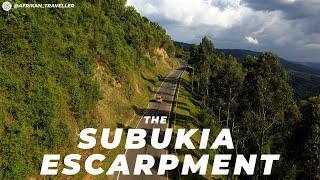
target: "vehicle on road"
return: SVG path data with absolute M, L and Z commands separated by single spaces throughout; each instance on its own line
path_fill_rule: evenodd
M 159 95 L 157 95 L 156 98 L 156 102 L 161 103 L 163 102 L 163 97 Z

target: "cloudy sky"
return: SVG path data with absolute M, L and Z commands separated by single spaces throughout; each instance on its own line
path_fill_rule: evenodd
M 158 23 L 166 29 L 168 33 L 174 40 L 192 43 L 199 43 L 202 37 L 206 34 L 212 40 L 217 48 L 237 48 L 254 50 L 259 51 L 272 51 L 276 53 L 280 56 L 293 61 L 309 61 L 320 62 L 320 0 L 128 0 L 127 5 L 134 6 L 141 14 Z

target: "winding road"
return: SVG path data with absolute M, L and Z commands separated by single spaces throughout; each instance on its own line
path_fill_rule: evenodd
M 163 132 L 169 125 L 169 120 L 171 109 L 173 104 L 174 98 L 176 91 L 177 84 L 181 74 L 182 74 L 186 67 L 186 62 L 182 60 L 178 59 L 180 66 L 175 70 L 170 73 L 167 77 L 163 79 L 163 81 L 161 85 L 158 89 L 155 95 L 159 95 L 163 97 L 163 103 L 158 103 L 153 100 L 151 100 L 147 107 L 144 111 L 144 116 L 168 116 L 167 124 L 146 124 L 142 117 L 136 128 L 146 129 L 147 132 L 151 132 L 153 128 L 160 128 Z M 137 154 L 145 154 L 152 155 L 156 161 L 153 169 L 152 170 L 152 175 L 147 175 L 143 174 L 139 175 L 123 175 L 120 173 L 117 174 L 116 179 L 119 180 L 147 180 L 151 179 L 153 180 L 160 179 L 164 180 L 169 179 L 168 174 L 161 176 L 157 175 L 157 172 L 159 161 L 161 154 L 166 154 L 168 153 L 167 149 L 156 149 L 152 147 L 148 141 L 148 137 L 150 133 L 147 134 L 147 144 L 144 148 L 135 150 L 131 149 L 126 151 L 125 153 L 127 160 L 129 168 L 130 174 L 132 174 L 135 165 Z

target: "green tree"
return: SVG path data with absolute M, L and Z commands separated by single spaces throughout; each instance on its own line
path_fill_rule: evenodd
M 230 122 L 234 122 L 235 116 L 235 111 L 238 105 L 238 97 L 241 91 L 245 75 L 243 71 L 242 65 L 238 63 L 234 57 L 231 56 L 226 59 L 222 59 L 222 67 L 216 71 L 216 76 L 212 76 L 210 80 L 211 104 L 214 108 L 212 110 L 218 114 L 218 121 L 222 121 L 226 122 L 226 127 L 232 128 L 234 126 Z M 223 58 L 225 57 L 220 57 Z
M 206 99 L 208 98 L 209 94 L 209 80 L 211 73 L 210 69 L 211 63 L 213 56 L 213 45 L 211 41 L 206 37 L 204 37 L 200 45 L 199 52 L 200 59 L 199 72 L 198 72 L 200 80 L 199 82 L 200 88 L 204 90 L 205 91 L 200 91 L 202 92 L 203 102 L 206 106 Z
M 293 98 L 292 94 L 292 90 L 288 83 L 288 77 L 284 69 L 279 62 L 277 57 L 271 53 L 265 53 L 257 58 L 248 56 L 245 60 L 244 65 L 247 72 L 244 82 L 244 86 L 241 97 L 241 117 L 240 130 L 239 136 L 246 138 L 241 141 L 245 143 L 243 144 L 244 152 L 256 152 L 260 155 L 265 151 L 264 147 L 268 145 L 264 142 L 266 133 L 271 137 L 270 131 L 274 125 L 283 122 L 285 113 L 287 108 L 292 102 Z M 258 169 L 258 173 L 260 174 L 262 164 L 259 162 Z
M 300 107 L 301 117 L 300 121 L 297 121 L 292 128 L 292 135 L 288 138 L 287 147 L 287 152 L 286 157 L 288 164 L 292 166 L 297 167 L 297 172 L 296 179 L 302 179 L 308 177 L 315 180 L 320 178 L 320 174 L 320 97 L 312 97 L 307 100 L 299 101 Z

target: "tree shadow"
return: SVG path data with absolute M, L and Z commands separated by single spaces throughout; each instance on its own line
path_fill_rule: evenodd
M 180 80 L 180 85 L 183 87 L 190 87 L 185 89 L 190 90 L 191 90 L 190 86 L 191 88 L 190 81 L 189 83 L 186 79 L 182 78 Z
M 179 106 L 188 106 L 188 104 L 183 102 L 178 101 L 177 104 Z
M 181 162 L 179 162 L 178 167 L 174 169 L 167 172 L 170 179 L 177 179 L 177 180 L 181 178 L 182 179 L 195 180 L 193 179 L 205 180 L 206 178 L 200 175 L 191 173 L 190 171 L 188 175 L 180 176 L 183 165 L 183 163 Z M 155 163 L 152 169 L 157 172 L 159 168 L 160 158 L 158 157 L 154 157 L 155 161 Z M 163 176 L 167 176 L 166 173 L 165 175 L 161 175 Z M 180 173 L 179 171 L 180 169 Z
M 123 125 L 125 124 L 120 123 L 116 123 L 117 127 L 118 128 L 122 128 L 124 131 L 125 132 L 127 133 L 128 131 L 128 129 L 132 129 L 132 127 L 128 126 Z
M 169 171 L 168 174 L 170 178 L 170 179 L 177 180 L 183 179 L 184 180 L 205 180 L 208 178 L 205 178 L 205 177 L 195 173 L 192 173 L 189 171 L 188 175 L 181 175 L 181 171 L 183 166 L 183 163 L 181 162 L 179 162 L 178 167 L 173 170 Z
M 174 112 L 173 116 L 175 116 L 176 120 L 176 124 L 178 124 L 185 128 L 191 128 L 188 124 L 187 122 L 191 123 L 195 125 L 197 125 L 199 122 L 193 117 L 189 115 L 179 114 L 181 113 L 176 113 Z
M 134 105 L 131 106 L 133 110 L 134 110 L 137 115 L 142 116 L 167 116 L 169 112 L 169 111 L 162 110 L 151 108 L 140 108 Z M 164 101 L 169 103 L 172 101 Z M 155 100 L 154 101 L 155 103 Z
M 151 78 L 147 78 L 143 73 L 141 73 L 141 77 L 142 79 L 147 81 L 154 85 L 156 84 L 156 81 L 155 80 Z
M 169 104 L 173 104 L 175 102 L 171 100 L 164 100 L 162 101 Z
M 167 93 L 163 91 L 158 91 L 157 94 L 164 95 L 174 96 L 172 95 L 174 94 Z
M 195 106 L 202 107 L 202 105 L 201 101 L 194 98 L 189 98 L 189 99 Z M 194 97 L 194 96 L 193 95 L 193 97 Z
M 144 108 L 140 108 L 135 105 L 131 105 L 131 108 L 136 112 L 134 113 L 141 116 L 142 115 L 143 115 L 146 109 Z
M 160 81 L 172 84 L 176 84 L 178 80 L 178 78 L 176 77 L 158 77 L 159 81 Z
M 189 107 L 188 109 L 187 106 L 180 106 L 182 105 L 178 106 L 178 108 L 188 111 L 190 113 L 191 112 Z
M 154 90 L 149 86 L 148 85 L 148 90 L 149 92 L 154 94 L 155 93 L 157 92 Z

